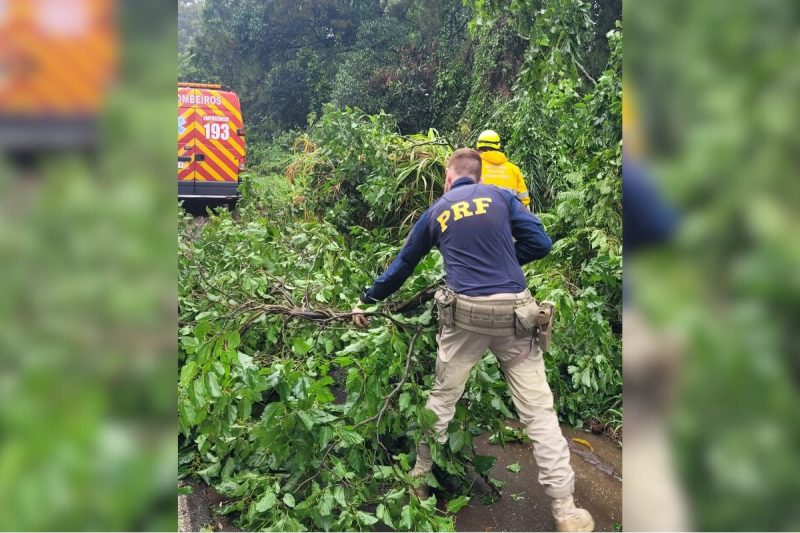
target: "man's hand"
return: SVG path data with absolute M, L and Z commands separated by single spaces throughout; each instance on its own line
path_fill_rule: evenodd
M 364 303 L 359 299 L 356 305 L 351 312 L 353 321 L 355 325 L 361 328 L 365 328 L 369 323 L 369 319 L 364 314 L 363 310 L 358 307 Z

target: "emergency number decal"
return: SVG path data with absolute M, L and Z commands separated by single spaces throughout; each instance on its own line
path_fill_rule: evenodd
M 228 140 L 230 137 L 230 126 L 224 123 L 220 124 L 220 123 L 208 123 L 204 125 L 206 139 L 219 140 Z

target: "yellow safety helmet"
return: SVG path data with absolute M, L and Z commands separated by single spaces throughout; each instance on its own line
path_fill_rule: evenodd
M 490 130 L 484 130 L 479 136 L 477 141 L 476 148 L 480 148 L 484 147 L 491 148 L 499 150 L 500 146 L 500 137 L 496 131 Z

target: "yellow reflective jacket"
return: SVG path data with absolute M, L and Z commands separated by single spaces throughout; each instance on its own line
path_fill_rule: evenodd
M 526 206 L 530 206 L 530 197 L 520 169 L 508 160 L 502 152 L 491 150 L 480 154 L 482 161 L 482 170 L 481 179 L 483 183 L 500 187 L 508 190 L 515 194 L 522 202 Z

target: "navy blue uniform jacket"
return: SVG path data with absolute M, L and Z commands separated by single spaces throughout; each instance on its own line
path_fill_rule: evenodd
M 361 298 L 364 303 L 373 303 L 387 297 L 397 290 L 412 273 L 419 262 L 434 246 L 438 247 L 444 258 L 447 286 L 457 293 L 472 296 L 481 296 L 502 293 L 518 293 L 528 288 L 521 266 L 533 260 L 545 257 L 553 245 L 539 219 L 532 213 L 510 192 L 491 185 L 476 184 L 463 176 L 454 182 L 451 189 L 426 210 L 412 228 L 403 248 L 387 270 L 376 279 L 372 287 L 364 291 Z

